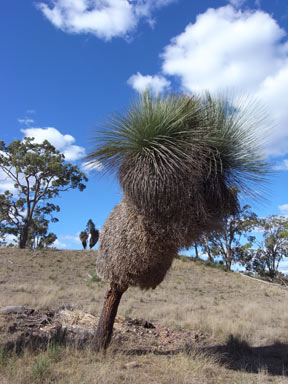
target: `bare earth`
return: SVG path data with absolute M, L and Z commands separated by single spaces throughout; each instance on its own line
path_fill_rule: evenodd
M 163 283 L 153 291 L 142 291 L 131 287 L 123 296 L 116 321 L 111 347 L 106 356 L 98 355 L 93 352 L 93 336 L 101 309 L 107 285 L 99 280 L 95 272 L 95 251 L 37 251 L 0 248 L 0 383 L 156 383 L 288 383 L 288 315 L 286 309 L 288 290 L 249 279 L 235 273 L 229 273 L 189 261 L 175 260 L 174 265 Z

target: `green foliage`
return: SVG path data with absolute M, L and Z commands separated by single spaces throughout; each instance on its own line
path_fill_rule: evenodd
M 166 170 L 170 171 L 172 167 L 175 172 L 179 172 L 187 160 L 197 168 L 208 167 L 211 173 L 221 172 L 229 186 L 237 186 L 241 191 L 249 189 L 252 194 L 256 192 L 247 186 L 247 181 L 256 183 L 264 179 L 267 173 L 267 165 L 260 154 L 261 142 L 257 130 L 258 119 L 252 105 L 248 102 L 238 108 L 228 107 L 234 102 L 223 98 L 213 98 L 208 93 L 204 99 L 198 96 L 178 95 L 152 96 L 147 90 L 130 106 L 125 115 L 117 114 L 111 117 L 104 130 L 97 132 L 97 137 L 95 141 L 95 150 L 90 154 L 89 159 L 102 162 L 108 170 L 119 172 L 126 162 L 136 164 L 145 160 L 151 162 L 159 173 L 159 177 L 165 177 Z
M 24 248 L 29 240 L 29 230 L 30 232 L 30 240 L 38 236 L 42 225 L 44 233 L 39 235 L 47 236 L 47 221 L 46 217 L 48 214 L 53 222 L 58 220 L 52 216 L 52 212 L 60 210 L 59 206 L 53 204 L 46 201 L 58 196 L 60 192 L 77 188 L 82 192 L 85 188 L 83 181 L 87 181 L 85 174 L 79 171 L 78 167 L 65 162 L 65 156 L 58 151 L 46 140 L 42 143 L 34 143 L 34 139 L 26 137 L 21 143 L 19 140 L 13 142 L 6 146 L 2 140 L 0 143 L 0 168 L 14 186 L 18 193 L 13 194 L 7 191 L 0 195 L 0 205 L 1 211 L 0 218 L 2 234 L 11 234 L 19 237 L 19 247 Z M 52 239 L 52 233 L 43 240 L 49 243 Z
M 96 273 L 92 273 L 91 276 L 91 281 L 94 282 L 100 282 L 101 280 L 101 279 Z
M 32 369 L 32 376 L 35 381 L 39 382 L 43 382 L 47 375 L 50 373 L 51 369 L 51 363 L 48 354 L 44 352 L 45 353 L 42 353 L 37 357 Z
M 179 254 L 178 254 L 176 258 L 183 262 L 191 261 L 191 257 L 185 255 Z
M 247 270 L 255 272 L 262 276 L 266 275 L 274 279 L 277 275 L 280 262 L 284 259 L 288 257 L 288 219 L 282 216 L 272 215 L 265 218 L 258 218 L 255 223 L 255 228 L 262 232 L 262 240 L 260 241 L 255 238 L 250 236 L 249 240 L 250 240 L 249 246 L 244 249 L 240 260 Z M 256 244 L 256 247 L 252 248 L 252 244 Z
M 210 255 L 209 260 L 214 260 L 214 257 L 221 257 L 227 270 L 231 270 L 232 263 L 239 261 L 246 248 L 250 246 L 250 242 L 243 245 L 241 241 L 243 237 L 247 237 L 248 233 L 252 231 L 255 225 L 257 218 L 256 214 L 252 212 L 249 205 L 240 208 L 236 214 L 223 218 L 223 224 L 221 229 L 206 235 L 201 238 L 202 251 Z M 234 193 L 238 195 L 238 190 L 234 188 Z
M 6 354 L 4 348 L 0 347 L 0 368 L 2 364 L 3 366 L 6 360 Z
M 53 211 L 59 211 L 60 209 L 59 207 L 49 203 L 47 203 L 45 209 L 41 210 L 37 206 L 35 209 L 33 219 L 32 219 L 28 234 L 27 245 L 33 248 L 46 248 L 53 244 L 57 237 L 54 233 L 50 232 L 48 234 L 49 220 L 44 215 L 50 213 Z M 50 221 L 54 222 L 58 222 L 58 219 L 51 216 Z

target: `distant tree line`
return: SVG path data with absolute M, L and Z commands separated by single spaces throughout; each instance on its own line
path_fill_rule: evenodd
M 199 259 L 199 253 L 206 255 L 210 263 L 215 263 L 215 260 L 220 260 L 227 270 L 231 270 L 232 265 L 237 263 L 245 268 L 247 271 L 260 276 L 267 276 L 273 279 L 277 276 L 280 263 L 288 256 L 288 219 L 283 216 L 272 215 L 263 218 L 258 217 L 251 209 L 250 205 L 246 205 L 239 209 L 238 213 L 223 219 L 223 225 L 221 229 L 202 236 L 199 241 L 194 243 L 195 257 Z

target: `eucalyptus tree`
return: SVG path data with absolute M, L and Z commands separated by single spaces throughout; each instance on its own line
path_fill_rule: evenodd
M 259 241 L 259 236 L 250 236 L 250 247 L 244 247 L 240 260 L 240 261 L 246 268 L 246 270 L 255 272 L 263 276 L 267 276 L 273 279 L 277 276 L 280 263 L 286 258 L 288 257 L 288 221 L 287 217 L 274 215 L 262 218 L 258 218 L 255 222 L 255 227 L 262 236 Z
M 19 238 L 19 247 L 24 249 L 29 237 L 29 232 L 37 208 L 40 215 L 51 215 L 52 212 L 60 210 L 59 206 L 48 202 L 49 200 L 58 196 L 60 192 L 78 188 L 82 192 L 85 188 L 84 182 L 88 180 L 84 173 L 80 172 L 77 166 L 65 162 L 65 156 L 58 151 L 46 140 L 42 143 L 38 143 L 34 142 L 34 138 L 25 137 L 22 142 L 18 140 L 14 141 L 7 145 L 2 141 L 0 141 L 0 164 L 1 178 L 12 185 L 16 192 L 6 191 L 0 195 L 1 222 L 5 233 L 14 235 Z
M 205 242 L 203 245 L 203 251 L 207 252 L 209 261 L 210 259 L 216 257 L 221 257 L 227 270 L 230 271 L 233 263 L 240 260 L 244 249 L 247 245 L 243 249 L 242 242 L 243 238 L 252 237 L 247 235 L 254 229 L 257 219 L 256 214 L 251 211 L 251 207 L 249 205 L 245 205 L 239 208 L 238 212 L 230 216 L 224 217 L 221 228 L 212 232 L 207 236 L 205 236 Z M 233 187 L 232 192 L 237 194 L 238 192 Z
M 49 224 L 49 220 L 46 215 L 42 212 L 39 206 L 35 208 L 35 209 L 32 221 L 29 230 L 28 237 L 26 245 L 32 248 L 46 248 L 52 244 L 58 238 L 54 233 L 48 232 Z M 54 222 L 58 222 L 58 218 L 50 217 L 50 221 Z
M 236 108 L 229 108 L 226 100 L 214 99 L 208 94 L 205 99 L 197 96 L 177 95 L 152 96 L 146 91 L 130 106 L 124 115 L 118 114 L 112 116 L 104 129 L 98 132 L 95 138 L 95 147 L 88 158 L 91 162 L 100 161 L 108 171 L 115 171 L 124 194 L 122 200 L 112 211 L 101 231 L 96 266 L 98 275 L 110 283 L 97 329 L 95 346 L 96 350 L 105 350 L 110 343 L 114 321 L 122 295 L 129 286 L 138 286 L 142 289 L 155 288 L 163 279 L 179 249 L 190 246 L 204 234 L 221 227 L 223 218 L 236 213 L 239 207 L 238 200 L 229 187 L 235 186 L 241 191 L 254 193 L 257 183 L 265 178 L 267 167 L 260 152 L 259 138 L 256 132 L 253 119 L 244 117 Z

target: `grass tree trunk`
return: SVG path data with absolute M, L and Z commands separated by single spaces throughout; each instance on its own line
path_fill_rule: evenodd
M 109 345 L 112 337 L 113 331 L 113 327 L 119 304 L 122 296 L 126 289 L 121 289 L 115 284 L 111 283 L 110 288 L 106 293 L 105 299 L 100 318 L 98 324 L 96 334 L 95 343 L 94 347 L 97 352 L 101 351 L 105 351 Z

